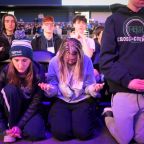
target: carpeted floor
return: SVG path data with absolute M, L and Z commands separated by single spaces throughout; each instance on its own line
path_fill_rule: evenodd
M 33 142 L 31 141 L 21 140 L 14 143 L 15 144 L 117 144 L 115 140 L 112 137 L 106 128 L 101 121 L 100 121 L 97 128 L 96 128 L 94 137 L 91 139 L 86 141 L 82 141 L 74 139 L 69 141 L 59 141 L 53 138 L 49 132 L 49 134 L 47 139 L 42 141 Z M 2 136 L 0 139 L 0 144 L 3 144 L 2 140 Z

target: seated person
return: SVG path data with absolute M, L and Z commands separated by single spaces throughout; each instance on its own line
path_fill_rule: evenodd
M 15 31 L 17 26 L 17 20 L 15 16 L 11 14 L 5 14 L 4 16 L 3 14 L 2 21 L 2 31 L 0 33 L 0 61 L 6 60 L 9 59 L 9 51 L 12 41 L 13 40 L 15 39 L 14 34 Z
M 101 40 L 104 29 L 104 26 L 98 26 L 94 29 L 93 34 L 93 36 L 95 44 L 95 50 L 92 57 L 92 61 L 95 69 L 97 69 L 99 72 L 99 62 L 100 56 L 101 44 Z
M 54 18 L 51 16 L 45 16 L 42 21 L 42 24 L 43 34 L 40 35 L 34 38 L 31 43 L 32 43 L 32 47 L 34 51 L 37 50 L 44 50 L 49 52 L 55 55 L 58 52 L 59 48 L 60 45 L 62 40 L 61 39 L 57 34 L 54 34 L 54 28 L 55 30 L 54 22 Z
M 70 37 L 78 39 L 81 43 L 82 45 L 82 49 L 84 52 L 84 54 L 91 58 L 93 54 L 94 50 L 95 52 L 95 47 L 94 40 L 91 38 L 86 36 L 85 33 L 87 26 L 87 20 L 85 16 L 80 15 L 76 15 L 73 19 L 73 23 L 74 31 L 73 30 L 70 36 Z

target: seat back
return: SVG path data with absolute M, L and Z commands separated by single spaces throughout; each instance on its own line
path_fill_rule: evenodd
M 36 50 L 38 51 L 33 51 L 33 59 L 38 62 L 43 63 L 49 63 L 50 59 L 55 56 L 54 55 L 54 54 L 50 52 L 42 50 Z
M 34 61 L 38 62 L 38 63 L 42 64 L 42 65 L 44 68 L 46 72 L 48 67 L 49 62 L 51 59 L 51 58 L 55 56 L 53 53 L 43 50 L 36 50 L 38 51 L 33 51 L 33 57 Z

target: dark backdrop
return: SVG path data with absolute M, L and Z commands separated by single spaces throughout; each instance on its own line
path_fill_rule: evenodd
M 0 6 L 14 5 L 15 6 L 60 6 L 61 4 L 61 0 L 23 0 L 25 1 L 21 0 L 0 0 Z

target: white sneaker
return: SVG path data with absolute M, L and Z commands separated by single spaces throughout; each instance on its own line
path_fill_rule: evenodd
M 104 108 L 103 112 L 112 111 L 112 108 L 111 107 L 108 107 Z
M 4 140 L 5 144 L 7 141 L 7 143 L 11 142 L 15 142 L 16 140 L 16 138 L 9 135 L 5 135 L 4 138 L 3 142 Z

